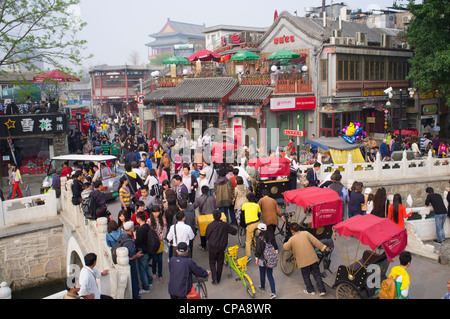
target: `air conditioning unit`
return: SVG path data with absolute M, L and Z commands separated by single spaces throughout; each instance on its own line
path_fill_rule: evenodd
M 344 38 L 340 37 L 330 37 L 330 43 L 333 44 L 345 44 L 344 42 Z
M 381 37 L 381 47 L 386 48 L 390 48 L 392 43 L 392 40 L 390 36 L 386 34 L 382 34 Z
M 356 44 L 359 45 L 366 46 L 367 44 L 367 38 L 366 33 L 362 32 L 356 32 Z
M 345 44 L 348 45 L 356 45 L 356 38 L 354 37 L 345 37 L 344 40 Z
M 332 37 L 342 37 L 342 31 L 340 30 L 335 29 L 333 30 L 332 31 Z
M 403 24 L 409 24 L 410 22 L 411 17 L 409 16 L 403 16 L 402 20 Z

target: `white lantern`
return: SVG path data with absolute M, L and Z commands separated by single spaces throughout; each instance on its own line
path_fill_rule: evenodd
M 308 71 L 308 67 L 305 65 L 304 66 L 303 65 L 301 69 L 303 72 L 307 72 Z
M 277 66 L 276 65 L 272 65 L 271 67 L 271 71 L 274 72 L 277 70 Z
M 188 70 L 186 69 L 184 69 L 183 72 L 184 75 L 187 75 L 188 74 Z

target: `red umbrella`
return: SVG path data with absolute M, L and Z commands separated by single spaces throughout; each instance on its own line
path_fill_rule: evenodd
M 255 169 L 259 169 L 261 179 L 262 178 L 270 177 L 287 176 L 290 174 L 290 163 L 291 161 L 286 158 L 276 157 L 264 157 L 262 158 L 250 159 L 248 164 L 255 167 Z
M 220 62 L 221 58 L 222 57 L 218 54 L 214 52 L 204 49 L 196 52 L 188 58 L 188 61 L 211 61 Z
M 407 232 L 396 224 L 387 218 L 381 218 L 371 214 L 366 215 L 357 215 L 346 220 L 334 226 L 334 228 L 339 235 L 348 236 L 353 236 L 360 240 L 362 244 L 370 246 L 371 249 L 376 249 L 379 244 L 384 248 L 387 257 L 390 262 L 392 259 L 403 251 L 407 244 Z
M 70 75 L 58 70 L 54 70 L 41 74 L 40 74 L 34 77 L 33 80 L 35 82 L 41 83 L 48 79 L 48 80 L 52 80 L 58 82 L 73 82 L 80 81 L 80 79 L 74 76 Z

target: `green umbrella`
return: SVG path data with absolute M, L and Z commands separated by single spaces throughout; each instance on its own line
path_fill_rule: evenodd
M 260 59 L 260 55 L 259 57 L 256 53 L 249 51 L 243 50 L 233 55 L 233 56 L 231 59 L 231 61 L 245 61 L 256 60 Z
M 284 49 L 274 52 L 267 57 L 267 60 L 284 59 L 293 59 L 300 58 L 301 56 L 301 55 L 292 51 Z
M 178 56 L 173 56 L 161 62 L 164 64 L 168 64 L 183 65 L 189 65 L 190 63 L 186 58 Z

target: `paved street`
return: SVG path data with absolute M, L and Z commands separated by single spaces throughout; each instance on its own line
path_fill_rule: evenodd
M 411 277 L 410 299 L 439 299 L 445 294 L 447 281 L 450 277 L 450 265 L 442 265 L 429 259 L 413 255 L 412 263 L 408 271 Z M 327 286 L 327 295 L 321 298 L 318 294 L 313 296 L 303 294 L 305 286 L 299 269 L 289 276 L 284 275 L 279 264 L 274 271 L 274 277 L 276 285 L 276 294 L 279 299 L 336 299 L 335 290 Z M 210 299 L 250 299 L 241 282 L 234 279 L 238 276 L 233 272 L 229 279 L 230 268 L 225 267 L 220 285 L 212 285 L 210 280 L 206 284 Z M 142 299 L 168 299 L 168 284 L 169 276 L 167 263 L 168 254 L 164 253 L 163 262 L 163 275 L 165 282 L 154 281 L 150 293 L 141 295 Z M 266 279 L 266 292 L 261 292 L 256 288 L 259 284 L 259 270 L 253 259 L 248 266 L 247 272 L 254 284 L 257 292 L 255 299 L 268 299 L 270 292 L 269 284 Z M 208 251 L 202 251 L 197 248 L 199 244 L 199 236 L 196 236 L 194 245 L 193 259 L 203 268 L 209 269 Z M 334 283 L 335 273 L 339 265 L 344 264 L 339 248 L 336 244 L 332 256 L 331 269 L 333 273 L 324 280 L 328 284 Z M 358 241 L 353 238 L 347 238 L 347 245 L 350 258 L 354 258 Z M 121 203 L 117 200 L 108 203 L 110 211 L 115 219 Z M 342 253 L 346 256 L 344 237 L 338 238 Z M 238 244 L 237 236 L 230 236 L 230 246 Z M 363 251 L 369 247 L 360 245 L 357 259 L 361 258 Z M 389 267 L 388 272 L 394 266 L 399 264 L 397 257 Z M 238 257 L 243 257 L 245 253 L 243 248 L 239 248 Z

